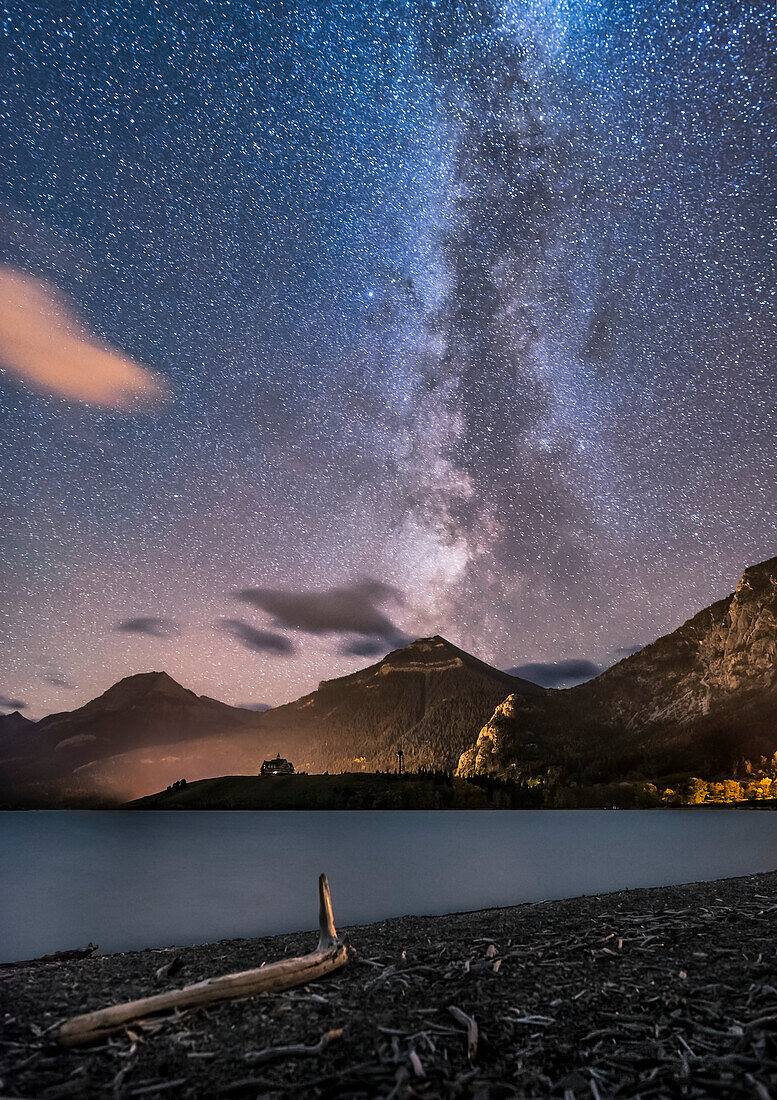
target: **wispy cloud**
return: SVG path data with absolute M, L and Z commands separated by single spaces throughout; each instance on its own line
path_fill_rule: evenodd
M 51 285 L 7 266 L 0 266 L 0 366 L 32 389 L 72 400 L 120 411 L 158 403 L 168 395 L 168 388 L 162 378 L 118 352 L 99 342 L 79 321 L 64 296 Z
M 255 628 L 241 619 L 222 618 L 215 623 L 216 627 L 231 636 L 246 648 L 256 652 L 263 652 L 283 656 L 291 656 L 296 650 L 294 643 L 284 635 L 269 631 Z
M 0 709 L 15 710 L 19 710 L 20 711 L 25 709 L 29 706 L 24 700 L 11 696 L 0 694 Z
M 44 674 L 41 678 L 43 682 L 53 686 L 68 690 L 74 690 L 78 686 L 57 674 Z
M 373 638 L 363 637 L 356 637 L 343 643 L 338 651 L 344 656 L 362 657 L 366 658 L 373 657 L 384 657 L 391 648 L 400 648 L 408 644 L 413 640 L 410 636 L 399 633 L 390 642 L 384 637 Z
M 180 633 L 180 629 L 174 620 L 153 616 L 142 616 L 120 621 L 114 628 L 118 632 L 140 634 L 158 638 L 170 637 Z
M 408 639 L 383 609 L 382 605 L 390 602 L 401 605 L 404 596 L 398 589 L 370 578 L 365 578 L 350 584 L 323 590 L 296 591 L 254 587 L 239 590 L 234 594 L 240 599 L 270 614 L 275 625 L 316 635 L 337 634 L 358 636 L 356 641 L 346 643 L 343 651 L 351 655 L 369 656 L 407 643 Z

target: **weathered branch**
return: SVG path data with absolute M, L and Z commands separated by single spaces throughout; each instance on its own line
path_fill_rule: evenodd
M 250 995 L 280 992 L 312 981 L 344 965 L 347 960 L 347 949 L 338 939 L 333 917 L 330 894 L 326 876 L 322 874 L 319 879 L 319 940 L 316 950 L 304 956 L 285 959 L 253 969 L 209 979 L 187 986 L 71 1018 L 62 1024 L 56 1035 L 59 1044 L 70 1047 L 88 1044 L 145 1017 L 175 1010 L 185 1009 Z
M 474 1018 L 464 1012 L 456 1006 L 449 1006 L 449 1011 L 452 1016 L 467 1029 L 468 1057 L 470 1062 L 474 1060 L 477 1054 L 478 1042 L 478 1025 Z

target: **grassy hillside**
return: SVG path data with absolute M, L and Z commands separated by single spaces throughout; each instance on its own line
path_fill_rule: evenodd
M 312 810 L 453 809 L 489 809 L 494 805 L 487 788 L 441 773 L 429 776 L 368 773 L 345 773 L 336 775 L 317 774 L 263 777 L 251 776 L 226 776 L 189 783 L 185 787 L 156 794 L 132 801 L 124 808 L 146 810 Z

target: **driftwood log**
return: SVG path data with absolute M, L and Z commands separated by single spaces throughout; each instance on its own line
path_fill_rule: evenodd
M 66 1020 L 57 1030 L 56 1039 L 62 1046 L 72 1047 L 85 1045 L 151 1015 L 200 1006 L 220 1001 L 252 995 L 279 992 L 305 984 L 342 966 L 347 962 L 347 949 L 338 937 L 334 923 L 330 894 L 326 876 L 322 874 L 319 879 L 319 940 L 316 950 L 308 955 L 284 959 L 249 970 L 208 979 L 185 987 L 102 1009 Z

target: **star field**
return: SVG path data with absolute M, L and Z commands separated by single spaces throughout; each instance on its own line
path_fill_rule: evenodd
M 5 4 L 2 8 L 7 62 L 0 92 L 0 259 L 12 287 L 34 285 L 80 339 L 112 350 L 105 364 L 155 400 L 114 405 L 106 386 L 75 395 L 54 374 L 55 326 L 35 379 L 6 352 L 0 380 L 1 631 L 0 692 L 34 717 L 80 704 L 128 673 L 164 668 L 191 689 L 236 703 L 284 702 L 418 634 L 439 633 L 501 667 L 569 661 L 607 665 L 731 590 L 745 565 L 774 555 L 777 476 L 774 219 L 777 11 L 774 4 L 592 0 L 343 0 L 337 3 Z

